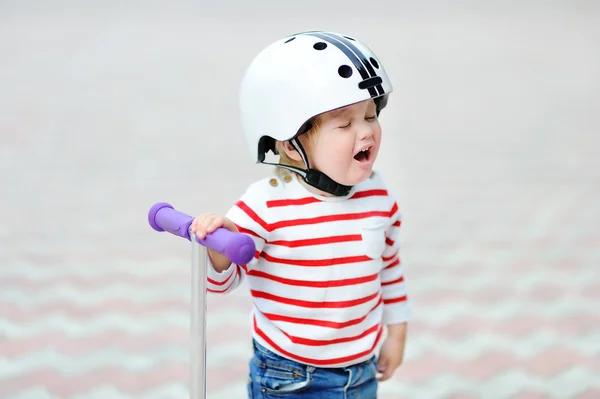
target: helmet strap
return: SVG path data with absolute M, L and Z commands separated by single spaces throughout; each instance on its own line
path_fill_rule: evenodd
M 290 143 L 300 155 L 307 169 L 303 169 L 288 165 L 279 164 L 264 162 L 263 163 L 284 168 L 294 172 L 301 176 L 304 182 L 322 191 L 335 196 L 347 196 L 352 188 L 353 187 L 340 184 L 335 181 L 325 174 L 315 169 L 311 169 L 308 160 L 306 153 L 297 137 L 290 140 Z

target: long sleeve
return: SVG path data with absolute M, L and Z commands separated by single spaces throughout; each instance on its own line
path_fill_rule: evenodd
M 410 303 L 407 297 L 407 291 L 403 273 L 401 260 L 399 254 L 399 234 L 401 223 L 401 214 L 395 201 L 390 212 L 391 225 L 386 232 L 386 246 L 382 256 L 383 260 L 383 269 L 380 273 L 384 306 L 383 311 L 383 320 L 384 324 L 395 324 L 404 322 L 410 319 L 411 315 L 411 308 Z
M 215 270 L 209 259 L 207 259 L 207 291 L 211 293 L 224 294 L 232 291 L 241 284 L 247 272 L 256 264 L 261 253 L 268 235 L 267 225 L 262 216 L 266 208 L 264 200 L 250 187 L 248 191 L 242 197 L 228 212 L 225 216 L 231 220 L 237 227 L 240 232 L 248 235 L 254 240 L 256 247 L 255 257 L 247 264 L 243 265 L 231 264 L 226 270 L 219 272 Z

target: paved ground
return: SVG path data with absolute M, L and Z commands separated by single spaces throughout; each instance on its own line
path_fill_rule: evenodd
M 347 8 L 316 2 L 228 2 L 200 7 L 191 2 L 149 2 L 126 6 L 114 0 L 81 5 L 75 1 L 0 2 L 0 398 L 181 398 L 187 395 L 189 299 L 189 248 L 184 241 L 152 232 L 146 223 L 146 211 L 155 201 L 167 201 L 192 214 L 208 210 L 225 211 L 248 183 L 268 172 L 267 167 L 251 166 L 240 136 L 235 96 L 244 69 L 258 49 L 275 38 L 297 31 L 328 28 L 361 37 L 380 55 L 397 89 L 383 118 L 385 148 L 378 163 L 396 192 L 404 215 L 403 258 L 415 310 L 405 364 L 392 380 L 381 386 L 381 398 L 600 398 L 600 138 L 600 6 L 590 1 L 470 2 L 429 2 L 383 1 L 374 3 L 338 2 Z M 209 298 L 209 398 L 243 398 L 249 352 L 248 298 L 245 285 L 231 296 Z

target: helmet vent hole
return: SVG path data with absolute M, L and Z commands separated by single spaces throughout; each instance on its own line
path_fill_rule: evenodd
M 379 65 L 377 61 L 372 57 L 370 57 L 370 61 L 373 66 L 378 69 L 379 69 Z
M 286 44 L 294 40 L 295 39 L 297 38 L 295 36 L 285 41 L 284 44 Z
M 353 72 L 351 67 L 347 65 L 341 65 L 338 69 L 338 74 L 343 78 L 347 78 L 351 77 Z
M 355 39 L 351 37 L 347 36 L 344 36 L 345 38 L 350 40 L 355 41 Z
M 327 46 L 327 44 L 323 42 L 318 42 L 314 44 L 313 47 L 316 50 L 324 50 Z

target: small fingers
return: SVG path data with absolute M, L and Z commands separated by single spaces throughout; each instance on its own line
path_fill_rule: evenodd
M 211 213 L 207 213 L 199 216 L 194 219 L 191 225 L 191 232 L 196 235 L 197 239 L 204 239 L 207 233 L 210 232 L 209 227 L 213 221 L 217 216 Z
M 381 375 L 376 379 L 379 381 L 384 381 L 391 377 L 392 371 L 390 366 L 389 368 L 389 362 L 388 358 L 384 355 L 382 355 L 378 360 L 378 365 L 377 370 Z
M 220 216 L 212 215 L 212 217 L 207 221 L 206 225 L 206 229 L 207 233 L 210 233 L 223 226 L 224 224 L 224 218 Z
M 382 375 L 377 378 L 378 381 L 383 381 L 387 380 L 392 376 L 393 372 L 394 371 L 390 368 L 391 369 L 385 369 L 384 371 L 380 371 L 382 372 Z
M 378 372 L 382 374 L 376 379 L 379 381 L 384 381 L 388 379 L 392 376 L 394 369 L 394 368 L 389 366 L 389 364 L 385 364 L 378 367 Z

